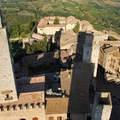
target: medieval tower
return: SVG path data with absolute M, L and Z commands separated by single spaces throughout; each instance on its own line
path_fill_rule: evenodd
M 1 77 L 0 83 L 1 87 L 0 85 L 0 103 L 3 103 L 15 101 L 17 100 L 17 93 L 15 79 L 13 69 L 12 59 L 9 46 L 9 40 L 8 42 L 6 27 L 3 26 L 2 19 L 1 10 L 0 13 L 0 79 Z

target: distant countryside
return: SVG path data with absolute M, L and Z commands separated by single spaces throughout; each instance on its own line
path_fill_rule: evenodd
M 39 20 L 40 19 L 45 16 L 54 16 L 52 15 L 59 16 L 66 16 L 66 17 L 71 15 L 81 20 L 86 20 L 90 22 L 94 27 L 95 29 L 100 30 L 110 30 L 120 33 L 120 0 L 0 0 L 0 7 L 2 11 L 4 20 L 6 22 L 8 26 L 8 30 L 10 38 L 25 37 L 30 36 L 31 31 Z

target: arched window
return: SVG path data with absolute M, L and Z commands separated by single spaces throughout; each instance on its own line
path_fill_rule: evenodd
M 62 118 L 63 117 L 59 116 L 58 115 L 57 120 L 62 120 Z
M 37 119 L 39 118 L 35 117 L 31 120 L 39 120 Z
M 9 98 L 9 94 L 6 94 L 6 98 Z
M 49 120 L 54 120 L 54 117 L 49 117 Z

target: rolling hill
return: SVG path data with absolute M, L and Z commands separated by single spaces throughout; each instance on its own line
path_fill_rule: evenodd
M 98 30 L 103 30 L 103 29 L 115 31 L 120 34 L 120 0 L 0 0 L 0 8 L 2 9 L 4 18 L 6 19 L 4 19 L 8 24 L 8 29 L 12 37 L 16 37 L 20 35 L 21 35 L 21 33 L 27 31 L 25 34 L 30 32 L 30 30 L 25 30 L 28 29 L 28 23 L 31 21 L 37 20 L 37 21 L 41 18 L 45 16 L 50 16 L 54 15 L 59 16 L 68 16 L 72 15 L 81 20 L 86 20 L 93 24 L 94 28 Z M 13 35 L 14 33 L 15 35 L 18 30 L 19 32 L 19 34 L 16 36 Z M 16 32 L 12 29 L 16 29 L 17 28 Z

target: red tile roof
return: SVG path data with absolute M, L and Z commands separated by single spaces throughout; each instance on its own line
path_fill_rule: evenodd
M 1 106 L 5 106 L 9 105 L 10 106 L 15 105 L 17 106 L 21 104 L 24 106 L 26 104 L 30 104 L 35 103 L 33 104 L 41 103 L 41 105 L 44 101 L 44 93 L 45 77 L 43 76 L 35 76 L 37 77 L 22 79 L 20 79 L 16 82 L 18 83 L 17 86 L 18 93 L 19 97 L 18 95 L 18 100 L 14 102 L 9 102 L 9 101 L 6 103 L 0 104 L 0 108 Z
M 58 114 L 67 113 L 68 112 L 68 108 L 69 100 L 68 98 L 47 98 L 46 101 L 47 99 L 46 106 L 46 114 Z

